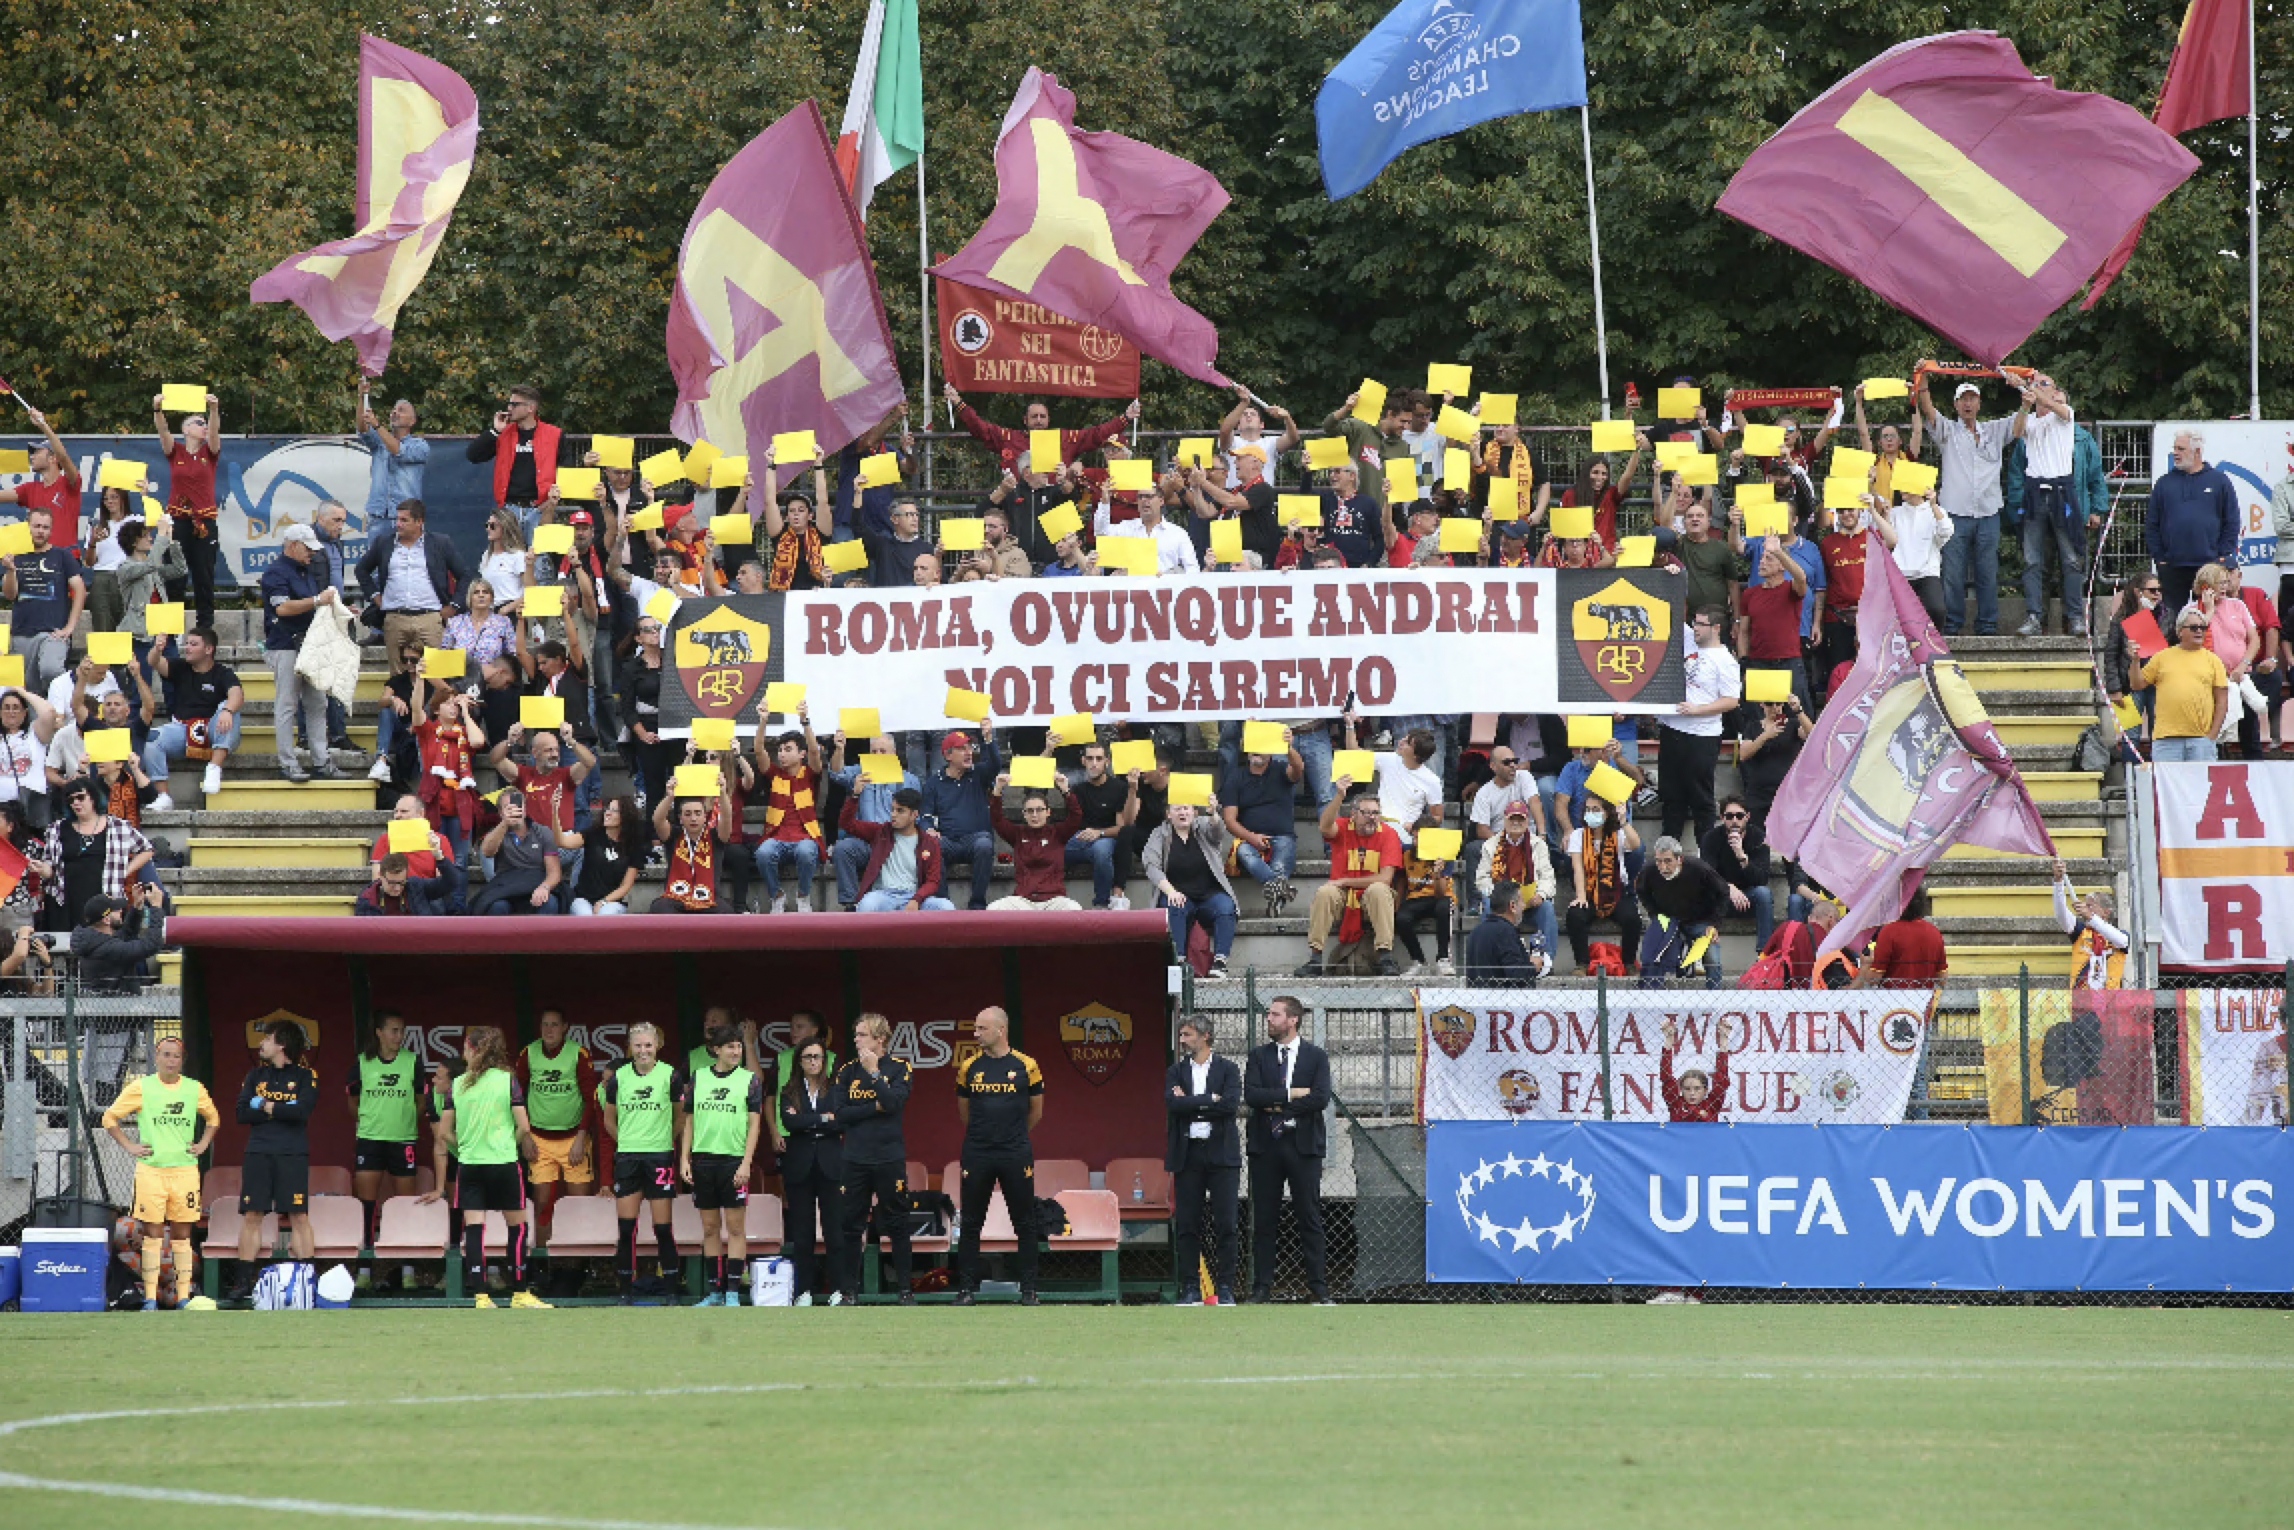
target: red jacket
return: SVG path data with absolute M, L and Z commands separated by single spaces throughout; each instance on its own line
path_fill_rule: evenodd
M 847 797 L 839 822 L 841 832 L 860 836 L 872 844 L 870 859 L 856 887 L 863 896 L 874 889 L 879 873 L 892 848 L 893 832 L 889 824 L 861 820 L 858 815 L 859 793 Z M 939 837 L 931 830 L 919 828 L 916 855 L 918 884 L 912 895 L 918 899 L 940 895 L 943 882 L 942 852 Z
M 1667 1048 L 1660 1052 L 1660 1084 L 1662 1097 L 1667 1107 L 1670 1120 L 1676 1122 L 1718 1122 L 1726 1105 L 1730 1082 L 1728 1053 L 1724 1050 L 1718 1053 L 1708 1081 L 1708 1091 L 1702 1100 L 1692 1106 L 1681 1094 L 1673 1070 L 1673 1049 Z
M 1015 469 L 1018 456 L 1030 449 L 1029 431 L 994 424 L 983 419 L 968 404 L 958 405 L 957 422 L 998 456 L 1000 469 Z M 1129 422 L 1126 416 L 1120 415 L 1094 427 L 1061 430 L 1062 460 L 1071 461 L 1084 452 L 1099 447 L 1122 432 Z M 1051 471 L 1031 463 L 1032 471 Z
M 559 427 L 538 422 L 533 427 L 532 448 L 538 500 L 546 501 L 554 485 L 561 432 Z M 504 506 L 517 444 L 517 432 L 514 427 L 497 435 L 493 476 L 493 492 L 497 507 Z
M 996 833 L 1012 847 L 1016 882 L 1014 895 L 1037 901 L 1066 897 L 1064 845 L 1082 826 L 1080 801 L 1072 791 L 1063 795 L 1060 816 L 1048 820 L 1042 829 L 1031 828 L 1024 822 L 1014 823 L 1006 817 L 1001 793 L 990 795 L 990 817 Z

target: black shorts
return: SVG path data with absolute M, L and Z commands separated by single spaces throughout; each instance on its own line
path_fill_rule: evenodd
M 674 1198 L 676 1191 L 676 1165 L 674 1153 L 620 1153 L 615 1156 L 614 1195 L 619 1199 L 642 1194 L 647 1200 L 666 1201 Z
M 286 1154 L 250 1151 L 243 1160 L 240 1211 L 299 1215 L 308 1213 L 309 1159 L 308 1154 Z
M 735 1155 L 713 1154 L 693 1154 L 691 1160 L 694 1204 L 697 1210 L 723 1209 L 745 1207 L 749 1193 L 746 1186 L 736 1184 L 735 1179 L 741 1160 Z
M 463 1212 L 524 1210 L 527 1204 L 525 1180 L 521 1165 L 516 1163 L 498 1164 L 465 1164 L 461 1166 L 454 1205 Z
M 416 1146 L 415 1142 L 401 1142 L 359 1138 L 354 1143 L 354 1165 L 357 1172 L 377 1172 L 396 1178 L 414 1179 L 417 1172 Z

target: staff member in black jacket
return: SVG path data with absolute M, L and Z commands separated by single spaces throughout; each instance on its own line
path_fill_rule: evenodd
M 843 1267 L 836 1277 L 843 1304 L 857 1304 L 861 1277 L 861 1242 L 868 1229 L 872 1202 L 889 1230 L 893 1246 L 895 1280 L 902 1305 L 913 1304 L 905 1149 L 902 1117 L 912 1088 L 912 1071 L 904 1060 L 887 1055 L 892 1028 L 882 1014 L 866 1013 L 859 1018 L 854 1035 L 855 1058 L 837 1071 L 832 1096 L 834 1117 L 844 1130 L 841 1179 Z
M 795 1264 L 796 1305 L 812 1305 L 819 1263 L 814 1251 L 816 1240 L 830 1255 L 828 1263 L 833 1273 L 842 1236 L 839 1201 L 843 1165 L 842 1128 L 837 1119 L 825 1045 L 816 1035 L 795 1048 L 792 1073 L 779 1095 L 780 1165 L 784 1202 L 784 1233 L 782 1246 Z M 842 1302 L 841 1289 L 830 1292 L 832 1304 Z
M 1309 1288 L 1316 1303 L 1329 1302 L 1320 1185 L 1326 1146 L 1325 1114 L 1332 1093 L 1328 1054 L 1298 1036 L 1305 1009 L 1300 999 L 1284 996 L 1270 1000 L 1265 1019 L 1270 1041 L 1249 1053 L 1244 1080 L 1253 1224 L 1253 1300 L 1270 1300 L 1274 1273 L 1277 1227 L 1283 1188 L 1289 1188 L 1298 1225 Z
M 1021 1305 L 1038 1305 L 1036 1286 L 1040 1239 L 1037 1231 L 1031 1131 L 1041 1122 L 1044 1086 L 1038 1064 L 1009 1045 L 1009 1017 L 1002 1008 L 991 1006 L 974 1017 L 974 1038 L 981 1049 L 960 1066 L 957 1078 L 957 1110 L 966 1130 L 960 1154 L 961 1188 L 957 1305 L 972 1305 L 977 1291 L 980 1234 L 995 1191 L 1001 1187 L 1016 1236 Z
M 1166 1073 L 1167 1140 L 1165 1165 L 1175 1176 L 1172 1230 L 1180 1305 L 1200 1305 L 1200 1248 L 1205 1200 L 1210 1208 L 1215 1296 L 1221 1305 L 1233 1304 L 1238 1232 L 1237 1204 L 1242 1161 L 1234 1124 L 1242 1104 L 1243 1088 L 1240 1072 L 1232 1061 L 1215 1056 L 1213 1023 L 1203 1015 L 1189 1015 L 1180 1023 L 1178 1039 L 1185 1054 Z
M 293 1256 L 300 1262 L 313 1259 L 315 1248 L 308 1207 L 309 1163 L 308 1121 L 319 1095 L 317 1076 L 302 1060 L 308 1042 L 301 1026 L 292 1020 L 278 1020 L 267 1027 L 258 1046 L 258 1065 L 247 1074 L 238 1093 L 236 1119 L 249 1128 L 243 1159 L 238 1277 L 228 1297 L 243 1301 L 252 1297 L 261 1224 L 265 1213 L 278 1213 L 291 1227 Z

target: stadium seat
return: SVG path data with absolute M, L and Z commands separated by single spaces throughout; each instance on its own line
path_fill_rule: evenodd
M 441 1259 L 444 1255 L 450 1227 L 449 1209 L 444 1201 L 425 1203 L 412 1197 L 395 1197 L 383 1203 L 373 1251 L 378 1261 L 402 1261 Z
M 779 1196 L 772 1194 L 751 1194 L 746 1207 L 744 1225 L 748 1248 L 752 1256 L 779 1253 L 784 1237 L 783 1204 Z
M 357 1258 L 364 1244 L 364 1207 L 361 1202 L 344 1195 L 327 1194 L 313 1197 L 309 1203 L 315 1258 L 336 1260 Z
M 933 1188 L 927 1167 L 920 1161 L 908 1160 L 905 1167 L 908 1186 L 913 1191 L 926 1191 Z
M 1087 1189 L 1091 1187 L 1090 1171 L 1086 1163 L 1079 1159 L 1039 1159 L 1035 1165 L 1035 1178 L 1038 1196 L 1055 1197 L 1061 1192 L 1070 1189 Z
M 1000 1186 L 993 1194 L 982 1228 L 980 1247 L 983 1253 L 1003 1253 L 1016 1251 L 1018 1244 L 1017 1234 Z
M 237 1193 L 209 1201 L 207 1231 L 202 1250 L 206 1258 L 236 1258 L 242 1218 Z M 277 1244 L 278 1220 L 276 1214 L 266 1214 L 259 1237 L 258 1253 L 267 1253 Z
M 485 1227 L 483 1245 L 484 1254 L 490 1260 L 507 1255 L 508 1248 L 508 1227 L 503 1212 L 490 1210 L 485 1213 Z
M 354 1194 L 353 1174 L 350 1169 L 338 1166 L 315 1166 L 310 1167 L 308 1193 L 312 1196 L 350 1196 Z
M 1104 1188 L 1116 1195 L 1122 1220 L 1167 1220 L 1173 1210 L 1173 1178 L 1159 1159 L 1134 1157 L 1111 1159 L 1105 1171 Z M 1138 1200 L 1132 1199 L 1135 1182 L 1142 1195 Z
M 703 1253 L 702 1225 L 699 1213 L 690 1194 L 679 1194 L 671 1202 L 671 1227 L 679 1252 L 690 1259 Z
M 1056 1197 L 1067 1211 L 1071 1229 L 1070 1233 L 1051 1239 L 1051 1247 L 1083 1251 L 1114 1251 L 1119 1247 L 1121 1232 L 1118 1197 L 1111 1191 L 1083 1189 L 1063 1191 Z
M 202 1199 L 211 1206 L 226 1198 L 237 1199 L 242 1185 L 242 1168 L 237 1165 L 211 1167 L 203 1177 Z
M 612 1258 L 617 1251 L 618 1221 L 614 1200 L 600 1196 L 574 1196 L 561 1199 L 554 1209 L 548 1252 L 554 1258 Z

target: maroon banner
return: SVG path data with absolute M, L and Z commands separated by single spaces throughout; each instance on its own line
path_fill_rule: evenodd
M 1139 392 L 1140 362 L 1138 350 L 1120 334 L 1057 314 L 1032 301 L 1010 297 L 940 277 L 935 279 L 943 374 L 961 392 L 1013 392 L 1093 397 L 1135 398 Z

